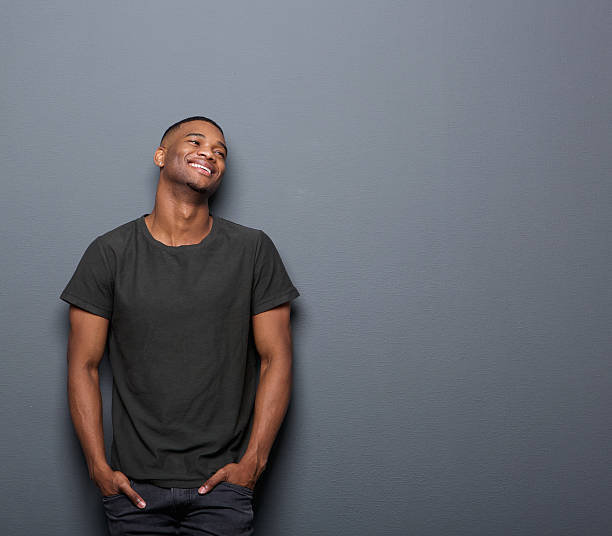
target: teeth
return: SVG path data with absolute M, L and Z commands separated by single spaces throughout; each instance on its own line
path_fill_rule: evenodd
M 195 163 L 191 163 L 188 165 L 191 165 L 193 167 L 197 167 L 205 170 L 208 171 L 209 175 L 211 172 L 212 171 L 208 168 L 202 165 Z

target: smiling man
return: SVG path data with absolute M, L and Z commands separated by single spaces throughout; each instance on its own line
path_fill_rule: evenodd
M 99 488 L 111 535 L 144 534 L 253 535 L 253 492 L 288 407 L 291 385 L 292 351 L 289 302 L 300 295 L 290 279 L 275 245 L 266 233 L 228 220 L 210 212 L 208 201 L 220 185 L 226 168 L 228 150 L 222 128 L 210 118 L 198 116 L 182 120 L 167 128 L 153 158 L 160 171 L 154 210 L 96 237 L 87 248 L 60 298 L 71 304 L 68 349 L 68 395 L 72 419 L 84 453 L 90 476 Z M 112 410 L 113 436 L 110 464 L 105 457 L 98 369 L 107 344 L 113 375 Z

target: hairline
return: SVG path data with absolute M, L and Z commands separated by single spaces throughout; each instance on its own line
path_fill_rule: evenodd
M 221 133 L 224 139 L 225 136 L 221 127 L 213 120 L 209 118 L 202 116 L 193 116 L 181 120 L 168 127 L 162 136 L 160 142 L 160 146 L 162 146 L 165 138 L 174 131 L 179 129 L 183 124 L 191 122 L 200 121 L 207 122 L 211 124 L 217 128 Z M 225 147 L 226 153 L 229 150 Z

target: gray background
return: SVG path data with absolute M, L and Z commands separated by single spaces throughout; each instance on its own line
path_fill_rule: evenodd
M 1 280 L 2 524 L 5 535 L 103 535 L 106 529 L 98 490 L 90 480 L 68 413 L 66 390 L 67 306 L 58 297 L 91 239 L 152 209 L 157 175 L 152 154 L 166 126 L 184 117 L 201 113 L 218 120 L 228 135 L 230 168 L 212 206 L 219 215 L 265 231 L 273 238 L 301 295 L 294 303 L 295 388 L 289 413 L 256 494 L 257 533 L 263 535 L 609 535 L 612 525 L 612 375 L 611 181 L 612 5 L 607 1 L 365 1 L 320 2 L 2 2 L 2 112 Z M 106 358 L 102 371 L 108 448 L 111 376 Z

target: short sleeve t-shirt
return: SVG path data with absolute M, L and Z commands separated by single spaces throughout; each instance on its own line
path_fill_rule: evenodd
M 108 354 L 113 374 L 112 409 L 113 438 L 110 465 L 135 480 L 146 480 L 161 487 L 196 487 L 227 463 L 238 462 L 246 450 L 250 435 L 259 368 L 259 359 L 254 343 L 251 317 L 300 296 L 290 279 L 275 245 L 264 231 L 244 226 L 210 213 L 214 220 L 209 234 L 198 244 L 169 246 L 153 238 L 144 220 L 146 214 L 95 238 L 86 249 L 72 277 L 60 296 L 62 300 L 109 320 Z

